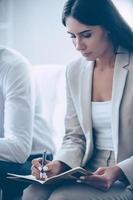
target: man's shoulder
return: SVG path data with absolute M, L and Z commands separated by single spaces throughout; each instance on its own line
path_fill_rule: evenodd
M 5 65 L 7 65 L 11 67 L 12 65 L 12 67 L 18 64 L 19 63 L 25 63 L 29 64 L 28 60 L 20 53 L 16 50 L 8 47 L 2 46 L 0 46 L 0 65 L 5 67 Z

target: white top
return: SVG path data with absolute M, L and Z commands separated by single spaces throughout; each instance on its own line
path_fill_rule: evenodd
M 97 149 L 110 150 L 114 150 L 112 137 L 111 122 L 111 117 L 112 103 L 111 101 L 107 101 L 105 102 L 92 102 L 92 119 L 94 132 L 95 144 Z
M 4 47 L 0 47 L 0 160 L 7 161 L 11 161 L 21 163 L 25 162 L 31 153 L 32 154 L 42 153 L 46 148 L 49 152 L 53 153 L 55 149 L 54 145 L 52 141 L 52 134 L 43 117 L 40 99 L 38 92 L 36 89 L 31 68 L 31 66 L 25 58 L 17 52 L 13 50 Z

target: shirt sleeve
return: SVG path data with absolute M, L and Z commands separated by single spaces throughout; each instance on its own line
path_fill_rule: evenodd
M 12 66 L 10 66 L 4 80 L 3 87 L 4 109 L 4 138 L 0 138 L 0 160 L 6 161 L 10 161 L 20 163 L 24 163 L 30 154 L 31 152 L 32 145 L 33 129 L 34 113 L 35 101 L 34 82 L 32 77 L 32 73 L 30 65 L 28 62 L 20 61 L 21 62 L 17 62 Z

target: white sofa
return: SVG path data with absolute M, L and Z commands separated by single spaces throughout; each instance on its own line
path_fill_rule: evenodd
M 43 104 L 43 113 L 46 120 L 50 128 L 53 133 L 53 137 L 56 148 L 58 150 L 61 144 L 62 138 L 64 134 L 64 120 L 66 109 L 66 102 L 65 83 L 65 67 L 61 65 L 37 65 L 39 66 L 34 66 L 33 71 L 39 87 Z

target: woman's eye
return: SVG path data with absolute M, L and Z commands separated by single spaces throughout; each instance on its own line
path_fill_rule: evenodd
M 84 33 L 83 32 L 82 37 L 89 38 L 92 36 L 92 33 Z

